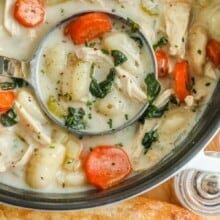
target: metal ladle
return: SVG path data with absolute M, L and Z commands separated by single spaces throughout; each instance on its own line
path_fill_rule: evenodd
M 98 132 L 94 132 L 85 130 L 80 130 L 67 127 L 50 112 L 44 102 L 41 93 L 40 85 L 40 81 L 38 76 L 39 72 L 39 62 L 41 58 L 41 53 L 43 49 L 44 44 L 53 32 L 55 30 L 59 28 L 66 23 L 70 21 L 75 19 L 81 15 L 97 11 L 88 11 L 76 14 L 64 20 L 59 23 L 48 32 L 44 37 L 40 43 L 33 57 L 29 62 L 21 61 L 1 56 L 0 57 L 0 75 L 12 78 L 19 78 L 23 79 L 28 82 L 28 83 L 34 91 L 38 101 L 42 109 L 51 120 L 55 123 L 62 127 L 67 129 L 72 132 L 78 135 L 104 135 L 113 133 L 123 129 L 129 126 L 138 120 L 146 110 L 148 106 L 148 102 L 144 103 L 140 111 L 133 117 L 122 125 L 118 126 L 113 129 L 106 130 Z M 153 70 L 157 79 L 157 70 L 156 61 L 153 49 L 151 45 L 145 37 L 140 31 L 137 31 L 136 34 L 142 41 L 150 56 L 150 60 L 152 64 Z M 108 14 L 112 18 L 118 20 L 128 26 L 128 21 L 124 18 L 118 15 L 102 11 L 98 11 L 98 12 L 102 12 Z

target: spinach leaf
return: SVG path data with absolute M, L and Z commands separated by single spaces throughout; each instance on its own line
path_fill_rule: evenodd
M 122 64 L 128 60 L 127 56 L 125 54 L 118 50 L 113 50 L 112 49 L 111 54 L 114 60 L 114 65 L 117 66 Z
M 151 73 L 147 75 L 145 79 L 145 83 L 147 86 L 147 94 L 148 100 L 150 104 L 154 101 L 158 94 L 160 93 L 161 87 L 158 81 L 155 77 L 155 74 L 153 73 Z
M 13 90 L 11 89 L 21 88 L 28 85 L 28 84 L 25 80 L 18 78 L 14 78 L 13 77 L 12 82 L 1 82 L 0 85 L 1 90 Z
M 14 83 L 12 82 L 1 82 L 0 85 L 1 90 L 11 90 L 16 88 Z
M 148 118 L 158 118 L 162 117 L 162 116 L 165 112 L 166 111 L 168 110 L 169 102 L 167 104 L 160 108 L 159 108 L 152 104 L 149 105 L 147 109 L 143 114 L 139 120 L 142 123 L 144 123 L 145 119 Z
M 129 18 L 127 18 L 127 23 L 130 28 L 130 31 L 133 33 L 138 32 L 140 28 L 139 24 L 138 24 L 131 19 Z
M 168 41 L 169 40 L 165 37 L 161 37 L 158 41 L 158 42 L 153 45 L 154 50 L 156 50 L 156 49 L 164 46 L 167 45 Z
M 80 108 L 78 109 L 70 107 L 68 107 L 68 112 L 66 116 L 64 116 L 65 126 L 68 128 L 76 129 L 80 130 L 81 129 L 85 129 L 86 127 L 86 123 L 84 119 L 84 118 L 86 114 L 84 110 L 85 109 Z
M 111 91 L 113 82 L 115 78 L 116 74 L 116 69 L 111 67 L 110 72 L 105 80 L 99 83 L 98 82 L 95 78 L 91 75 L 92 80 L 90 84 L 90 91 L 93 96 L 99 98 L 103 98 Z
M 134 40 L 137 44 L 140 49 L 143 47 L 143 42 L 141 38 L 137 36 L 132 36 L 131 34 L 130 38 Z
M 152 131 L 145 133 L 144 137 L 142 141 L 142 145 L 144 146 L 144 154 L 148 153 L 147 152 L 150 148 L 152 144 L 158 140 L 158 135 L 157 130 L 152 130 Z
M 13 109 L 11 109 L 5 113 L 3 113 L 0 117 L 0 122 L 3 126 L 8 127 L 12 126 L 16 124 L 17 124 L 17 116 Z
M 29 85 L 28 84 L 25 80 L 24 80 L 20 78 L 13 78 L 13 81 L 16 87 L 17 88 L 21 88 Z

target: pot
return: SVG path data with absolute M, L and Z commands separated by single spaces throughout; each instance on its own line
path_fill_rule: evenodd
M 208 104 L 206 109 L 199 120 L 192 129 L 188 136 L 171 152 L 159 163 L 154 166 L 151 169 L 139 172 L 127 179 L 122 183 L 110 189 L 101 191 L 97 190 L 93 190 L 77 193 L 49 193 L 45 194 L 40 192 L 35 192 L 16 188 L 2 184 L 0 184 L 0 198 L 1 202 L 21 207 L 45 210 L 77 210 L 91 208 L 110 204 L 139 195 L 155 187 L 174 175 L 181 170 L 186 169 L 193 168 L 216 172 L 220 172 L 220 163 L 219 159 L 204 155 L 203 150 L 209 142 L 213 136 L 217 133 L 220 128 L 220 100 L 219 96 L 220 92 L 220 82 L 218 82 L 217 86 Z

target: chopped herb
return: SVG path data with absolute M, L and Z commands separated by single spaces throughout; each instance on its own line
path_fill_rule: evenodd
M 64 15 L 64 9 L 62 7 L 60 11 L 62 16 Z
M 17 120 L 17 116 L 13 109 L 11 109 L 5 113 L 3 113 L 0 117 L 0 122 L 3 126 L 8 127 L 12 126 L 18 123 Z
M 144 137 L 142 141 L 142 145 L 144 146 L 144 154 L 148 153 L 147 152 L 150 148 L 152 144 L 158 140 L 158 135 L 157 130 L 152 130 L 152 131 L 145 133 Z
M 142 48 L 143 46 L 143 42 L 141 38 L 136 36 L 130 36 L 137 44 L 139 48 Z
M 53 145 L 49 146 L 49 148 L 54 149 L 55 149 L 55 146 L 51 146 Z
M 159 108 L 152 104 L 149 105 L 147 109 L 141 117 L 140 120 L 140 122 L 145 122 L 143 121 L 147 118 L 158 118 L 162 117 L 165 112 L 166 111 L 168 110 L 169 102 L 167 104 L 160 108 Z
M 128 114 L 125 114 L 124 116 L 127 121 L 129 119 Z
M 152 103 L 160 92 L 161 88 L 160 84 L 155 77 L 155 74 L 154 73 L 151 73 L 147 74 L 147 75 L 145 79 L 145 83 L 147 86 L 147 95 L 149 103 Z
M 86 123 L 84 119 L 85 115 L 85 113 L 84 109 L 80 108 L 78 109 L 70 107 L 68 107 L 68 113 L 65 117 L 64 115 L 65 125 L 68 128 L 76 129 L 80 130 L 81 129 L 85 129 L 86 127 Z
M 163 36 L 164 37 L 161 37 L 158 41 L 158 42 L 153 45 L 154 50 L 157 50 L 155 49 L 160 48 L 166 45 L 167 45 L 168 41 L 168 39 L 167 38 Z
M 108 55 L 109 55 L 109 51 L 108 50 L 103 48 L 102 50 L 101 48 L 102 53 Z
M 207 87 L 209 87 L 211 84 L 212 83 L 208 82 L 204 85 Z
M 192 89 L 192 91 L 194 94 L 198 94 L 197 93 L 196 89 Z
M 90 42 L 92 43 L 85 42 L 85 46 L 87 47 L 94 48 L 96 46 L 96 42 Z
M 191 79 L 191 87 L 195 86 L 195 78 L 193 76 Z
M 99 83 L 98 82 L 92 75 L 94 70 L 94 68 L 92 64 L 91 71 L 91 80 L 92 78 L 90 85 L 90 91 L 93 96 L 99 98 L 103 98 L 111 91 L 113 82 L 115 78 L 116 74 L 116 72 L 115 68 L 111 68 L 110 71 L 110 72 L 105 80 Z
M 89 120 L 90 119 L 92 119 L 92 114 L 90 112 L 88 115 Z
M 115 145 L 119 147 L 123 147 L 123 144 L 121 142 L 116 144 Z
M 86 105 L 89 109 L 89 110 L 93 110 L 92 109 L 93 102 L 92 101 L 88 101 L 87 100 Z
M 109 128 L 112 128 L 113 124 L 113 120 L 110 118 L 107 123 L 109 126 Z
M 117 66 L 122 64 L 127 61 L 128 58 L 127 57 L 125 54 L 118 50 L 113 50 L 112 49 L 111 54 L 114 60 L 114 65 Z
M 139 24 L 138 24 L 131 19 L 129 18 L 127 18 L 127 23 L 130 28 L 131 33 L 133 33 L 138 32 L 140 28 Z
M 110 10 L 114 13 L 115 11 L 116 13 L 116 9 L 115 9 Z
M 88 47 L 88 42 L 86 41 L 85 43 L 85 47 Z
M 202 53 L 203 52 L 199 49 L 198 51 L 197 49 L 197 53 L 201 55 Z
M 43 74 L 45 74 L 45 72 L 42 68 L 40 72 Z

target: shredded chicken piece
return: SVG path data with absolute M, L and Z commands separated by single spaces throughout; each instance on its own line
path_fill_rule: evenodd
M 18 93 L 16 102 L 15 103 L 15 109 L 17 114 L 19 118 L 19 122 L 18 127 L 16 132 L 22 137 L 30 144 L 31 144 L 33 140 L 37 143 L 39 143 L 43 145 L 46 145 L 51 143 L 51 137 L 50 131 L 51 133 L 50 123 L 46 116 L 43 113 L 32 95 L 28 91 L 24 90 L 23 90 Z M 28 133 L 25 131 L 29 131 Z
M 154 105 L 159 108 L 163 107 L 165 105 L 169 102 L 170 96 L 174 94 L 174 90 L 172 89 L 168 89 L 166 90 L 161 94 L 158 96 L 154 102 Z
M 23 166 L 28 162 L 31 157 L 31 155 L 32 155 L 34 151 L 34 147 L 33 146 L 29 146 L 28 148 L 21 159 L 14 165 L 17 166 Z
M 79 47 L 75 49 L 75 54 L 77 58 L 88 62 L 105 62 L 112 66 L 114 65 L 113 61 L 111 57 L 105 54 L 101 51 L 99 50 L 95 50 L 91 48 L 81 47 Z
M 191 8 L 189 1 L 171 0 L 165 0 L 164 5 L 164 15 L 165 19 L 166 33 L 167 33 L 170 46 L 169 51 L 170 49 L 170 54 L 176 56 L 183 58 L 185 57 L 186 44 L 187 32 L 188 27 Z
M 118 76 L 116 82 L 117 87 L 123 92 L 123 94 L 130 98 L 136 99 L 137 101 L 141 102 L 145 102 L 146 100 L 146 95 L 137 84 L 135 78 L 132 74 L 125 70 L 121 67 L 116 67 L 116 69 Z M 112 58 L 99 50 L 95 50 L 91 48 L 80 47 L 76 49 L 76 56 L 80 59 L 84 60 L 88 62 L 105 62 L 109 64 L 110 66 L 114 66 L 114 64 Z
M 17 166 L 20 160 L 21 161 L 25 154 L 26 153 L 23 153 L 28 151 L 28 147 L 27 143 L 23 142 L 19 137 L 10 131 L 3 131 L 0 135 L 0 144 L 1 142 L 0 149 L 0 153 L 1 151 L 0 158 L 0 172 L 4 172 L 8 170 L 9 168 Z
M 16 101 L 15 103 L 15 107 L 16 111 L 18 114 L 21 121 L 21 125 L 23 125 L 32 135 L 35 140 L 36 141 L 44 145 L 49 145 L 51 142 L 51 138 L 46 134 L 45 133 L 43 128 L 38 121 L 37 121 L 24 109 L 20 103 Z
M 205 28 L 203 26 L 199 25 L 198 27 L 198 25 L 193 27 L 192 28 L 189 34 L 189 61 L 190 59 L 192 69 L 194 74 L 202 75 L 203 73 L 203 69 L 206 59 L 206 47 L 208 39 L 207 32 Z
M 142 140 L 145 134 L 145 133 L 149 132 L 158 128 L 160 124 L 160 120 L 158 119 L 151 119 L 149 120 L 145 120 L 144 124 L 141 124 L 138 129 L 138 131 L 134 140 L 133 147 L 134 151 L 132 153 L 131 158 L 132 156 L 132 161 L 134 164 L 135 167 L 135 164 L 139 159 L 144 150 L 144 148 L 142 144 Z
M 32 29 L 26 28 L 22 26 L 14 19 L 13 14 L 13 10 L 15 2 L 15 0 L 6 0 L 5 2 L 4 15 L 4 19 L 3 23 L 6 30 L 13 36 L 27 36 L 32 37 L 32 38 L 36 36 L 36 29 Z
M 118 76 L 116 80 L 116 84 L 118 88 L 122 91 L 123 94 L 132 99 L 134 99 L 140 102 L 146 102 L 147 98 L 146 94 L 141 89 L 137 84 L 134 76 L 130 74 L 126 71 L 123 69 L 119 67 L 116 68 L 118 75 Z

